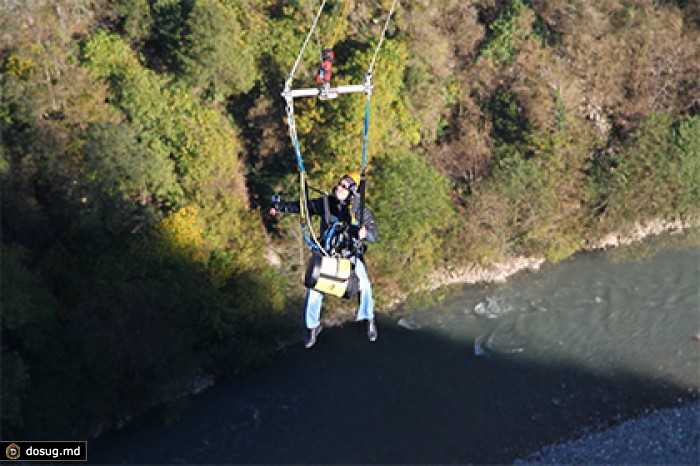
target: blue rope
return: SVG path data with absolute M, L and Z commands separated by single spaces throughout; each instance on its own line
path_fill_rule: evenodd
M 303 174 L 305 173 L 305 170 L 301 154 L 300 146 L 297 138 L 295 136 L 294 141 L 294 146 L 298 164 L 299 165 L 300 173 Z
M 302 232 L 304 239 L 308 246 L 312 249 L 320 252 L 320 250 L 319 246 L 314 243 L 308 236 L 307 232 L 307 228 L 305 224 L 302 224 Z
M 290 136 L 292 140 L 294 147 L 297 160 L 300 171 L 303 174 L 305 171 L 299 143 L 297 135 L 296 130 L 293 113 L 293 103 L 288 100 L 287 107 L 288 124 L 290 131 Z
M 330 242 L 332 238 L 335 233 L 335 229 L 339 222 L 336 220 L 331 227 L 326 237 L 325 246 L 326 251 L 330 251 Z

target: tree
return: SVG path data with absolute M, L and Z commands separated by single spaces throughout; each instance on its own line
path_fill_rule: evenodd
M 195 88 L 195 93 L 210 97 L 219 102 L 231 95 L 249 91 L 257 77 L 257 70 L 255 65 L 254 46 L 246 41 L 247 29 L 242 26 L 239 20 L 239 15 L 235 8 L 218 1 L 195 2 L 184 24 L 181 43 L 175 52 L 178 71 L 186 82 Z M 258 21 L 257 27 L 263 24 Z
M 378 265 L 378 275 L 382 276 L 381 280 L 385 285 L 395 280 L 403 287 L 410 289 L 416 285 L 416 277 L 423 277 L 430 271 L 439 266 L 444 255 L 440 253 L 443 244 L 444 232 L 451 225 L 455 218 L 449 195 L 449 188 L 446 180 L 417 154 L 401 150 L 382 160 L 372 178 L 375 188 L 373 203 L 376 209 L 376 217 L 380 230 L 380 242 L 370 255 Z

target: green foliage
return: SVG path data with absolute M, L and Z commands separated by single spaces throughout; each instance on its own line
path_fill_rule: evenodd
M 149 156 L 162 166 L 175 163 L 172 171 L 178 174 L 178 185 L 159 180 L 158 184 L 171 188 L 166 190 L 161 189 L 163 204 L 175 207 L 188 203 L 188 199 L 196 199 L 202 207 L 201 212 L 212 217 L 226 211 L 227 221 L 245 214 L 245 189 L 240 179 L 236 136 L 228 122 L 213 110 L 205 108 L 190 94 L 180 88 L 169 88 L 164 80 L 141 66 L 125 44 L 115 37 L 99 33 L 85 47 L 86 66 L 96 75 L 111 81 L 119 105 L 138 132 L 141 144 Z M 220 245 L 237 236 L 231 230 L 222 238 L 222 232 L 212 227 L 209 240 Z M 169 172 L 162 170 L 163 176 Z
M 241 24 L 236 9 L 216 1 L 195 2 L 184 24 L 184 33 L 175 54 L 178 71 L 186 82 L 195 88 L 195 92 L 210 96 L 216 101 L 221 101 L 229 95 L 250 90 L 257 75 L 254 62 L 253 49 L 245 40 L 246 30 Z
M 678 190 L 675 194 L 677 210 L 681 215 L 694 216 L 699 214 L 698 209 L 700 204 L 700 117 L 696 115 L 681 122 L 677 130 L 675 151 L 679 160 L 678 166 L 673 175 L 679 178 Z
M 158 46 L 160 52 L 157 56 L 158 61 L 162 61 L 173 71 L 176 67 L 176 55 L 179 47 L 182 43 L 184 38 L 184 29 L 183 24 L 188 16 L 194 4 L 194 1 L 170 0 L 154 0 L 150 6 L 151 13 L 153 20 L 153 32 L 149 40 Z
M 172 173 L 173 169 L 172 164 L 153 162 L 138 143 L 136 134 L 130 126 L 120 125 L 97 124 L 89 127 L 84 134 L 85 141 L 81 151 L 85 162 L 86 168 L 85 178 L 100 184 L 96 187 L 100 192 L 112 196 L 117 196 L 145 204 L 152 197 L 159 197 L 165 195 L 175 180 Z
M 468 241 L 483 245 L 485 253 L 479 260 L 502 260 L 512 254 L 532 254 L 545 256 L 548 260 L 555 261 L 568 257 L 580 248 L 583 232 L 585 211 L 582 207 L 583 185 L 580 173 L 582 159 L 586 156 L 576 146 L 577 141 L 570 139 L 566 132 L 533 131 L 526 134 L 526 140 L 518 144 L 505 144 L 497 148 L 498 162 L 494 169 L 492 178 L 476 186 L 474 194 L 475 202 L 470 206 L 468 221 L 479 227 L 468 230 Z
M 609 167 L 608 180 L 602 187 L 605 191 L 606 207 L 604 217 L 608 225 L 629 226 L 638 220 L 652 220 L 657 218 L 688 217 L 697 217 L 700 198 L 698 183 L 700 179 L 700 153 L 698 143 L 700 132 L 700 118 L 690 117 L 677 124 L 670 115 L 662 113 L 652 113 L 642 124 L 616 158 L 616 163 Z
M 1 147 L 6 165 L 3 206 L 15 218 L 10 228 L 3 224 L 4 239 L 25 242 L 37 252 L 37 259 L 23 269 L 35 285 L 2 283 L 10 298 L 25 288 L 37 300 L 45 294 L 53 299 L 34 306 L 10 303 L 3 321 L 3 354 L 17 371 L 16 380 L 7 379 L 8 402 L 15 403 L 3 413 L 3 427 L 16 434 L 31 431 L 34 436 L 54 438 L 59 432 L 85 435 L 97 423 L 115 421 L 128 411 L 136 412 L 160 399 L 184 392 L 196 373 L 238 369 L 260 358 L 272 338 L 285 301 L 278 275 L 263 263 L 264 237 L 258 216 L 248 208 L 235 130 L 224 115 L 204 105 L 186 89 L 141 65 L 134 52 L 119 38 L 99 31 L 83 45 L 83 68 L 75 67 L 74 85 L 58 78 L 50 90 L 67 90 L 61 100 L 46 98 L 47 86 L 21 63 L 33 64 L 30 58 L 10 62 L 13 72 L 2 81 L 3 135 L 13 136 Z M 42 344 L 35 344 L 33 333 L 15 325 L 15 308 L 27 311 L 26 319 L 41 318 L 46 310 L 54 309 L 56 317 L 46 317 Z M 13 270 L 2 275 L 17 280 L 25 276 Z M 56 397 L 63 401 L 60 407 L 50 408 Z M 5 345 L 16 338 L 22 345 Z
M 138 43 L 142 42 L 150 36 L 154 23 L 149 0 L 114 0 L 113 5 L 121 20 L 121 27 L 125 35 L 131 42 Z
M 406 289 L 416 285 L 416 277 L 423 277 L 431 270 L 438 266 L 445 255 L 440 253 L 443 242 L 443 232 L 454 218 L 454 212 L 449 195 L 449 189 L 445 179 L 441 176 L 417 154 L 403 151 L 394 153 L 382 161 L 372 179 L 376 186 L 376 199 L 373 203 L 376 210 L 376 218 L 380 231 L 380 242 L 372 248 L 371 255 L 378 263 L 378 272 L 385 280 L 394 279 Z
M 515 97 L 510 93 L 502 89 L 498 89 L 492 94 L 488 103 L 485 108 L 492 116 L 493 130 L 496 137 L 501 143 L 510 144 L 522 142 L 529 129 L 529 121 L 522 111 L 521 106 Z
M 449 122 L 446 118 L 447 110 L 453 108 L 458 101 L 460 87 L 458 75 L 462 60 L 471 56 L 475 42 L 483 39 L 483 28 L 476 21 L 477 12 L 475 6 L 469 2 L 464 2 L 451 0 L 439 2 L 410 2 L 402 6 L 408 10 L 406 17 L 407 26 L 398 26 L 407 29 L 406 35 L 412 39 L 407 42 L 409 53 L 405 75 L 405 92 L 408 98 L 412 114 L 420 121 L 422 137 L 427 144 L 440 141 L 447 137 Z
M 81 148 L 82 164 L 76 196 L 80 197 L 77 203 L 82 211 L 81 223 L 95 224 L 102 223 L 104 228 L 113 234 L 135 227 L 155 214 L 159 200 L 165 197 L 177 187 L 172 161 L 161 159 L 152 160 L 138 141 L 136 135 L 129 125 L 96 124 L 89 127 L 84 133 L 85 140 Z
M 510 63 L 514 57 L 514 44 L 518 35 L 523 35 L 523 30 L 519 27 L 518 22 L 519 17 L 522 11 L 530 8 L 521 0 L 513 0 L 502 13 L 500 17 L 489 26 L 489 33 L 484 44 L 481 49 L 479 54 L 479 58 L 490 59 L 497 65 L 502 65 Z
M 126 44 L 116 37 L 99 31 L 86 45 L 84 51 L 86 68 L 97 78 L 107 79 L 117 100 L 118 107 L 128 118 L 139 139 L 139 143 L 156 165 L 164 166 L 173 163 L 172 159 L 179 158 L 179 148 L 175 147 L 179 136 L 171 118 L 174 102 L 174 93 L 166 89 L 166 81 L 141 66 Z M 166 204 L 176 205 L 185 195 L 181 186 L 165 180 L 161 183 L 169 188 L 159 200 Z
M 31 365 L 46 354 L 46 340 L 51 338 L 58 304 L 54 296 L 47 290 L 40 277 L 26 265 L 30 260 L 29 251 L 23 248 L 13 247 L 3 244 L 2 268 L 1 272 L 2 306 L 0 306 L 0 321 L 2 325 L 2 337 L 3 376 L 1 382 L 3 432 L 15 432 L 24 426 L 32 426 L 32 419 L 27 416 L 28 406 L 32 399 L 31 385 L 33 381 L 31 375 Z
M 199 234 L 187 238 L 199 238 L 191 245 L 197 249 L 196 255 L 190 257 L 210 268 L 217 281 L 234 280 L 240 275 L 263 269 L 261 250 L 265 248 L 258 218 L 248 211 L 237 151 L 237 139 L 229 123 L 213 110 L 204 107 L 183 89 L 169 87 L 152 72 L 143 69 L 119 39 L 98 33 L 86 47 L 87 66 L 99 76 L 115 80 L 114 89 L 120 105 L 134 123 L 139 126 L 142 143 L 147 141 L 146 150 L 156 157 L 175 162 L 181 194 L 168 199 L 175 216 L 184 209 L 193 209 L 194 214 L 183 217 L 183 221 L 198 223 Z M 270 299 L 280 299 L 273 294 Z

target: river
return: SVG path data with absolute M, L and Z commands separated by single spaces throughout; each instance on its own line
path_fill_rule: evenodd
M 222 383 L 190 401 L 178 419 L 166 424 L 157 412 L 137 419 L 121 430 L 91 443 L 87 454 L 90 462 L 139 464 L 232 463 L 509 463 L 544 445 L 576 438 L 659 408 L 681 405 L 697 398 L 700 381 L 700 247 L 678 240 L 659 249 L 653 242 L 613 251 L 581 254 L 556 265 L 545 265 L 538 273 L 519 273 L 503 285 L 453 286 L 437 305 L 413 309 L 403 308 L 379 320 L 380 338 L 375 344 L 367 342 L 363 327 L 354 324 L 324 330 L 314 348 L 306 351 L 300 343 L 288 348 L 269 366 L 237 380 Z

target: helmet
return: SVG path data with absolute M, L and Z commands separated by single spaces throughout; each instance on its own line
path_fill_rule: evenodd
M 347 180 L 356 186 L 359 186 L 361 178 L 361 174 L 360 172 L 352 171 L 354 172 L 349 172 L 344 175 L 343 178 Z

